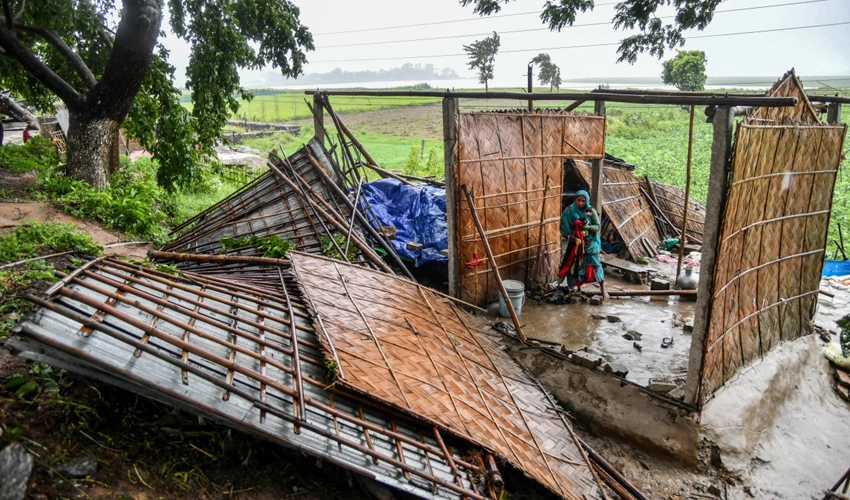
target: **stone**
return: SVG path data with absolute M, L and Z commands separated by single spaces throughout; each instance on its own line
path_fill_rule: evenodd
M 666 379 L 650 379 L 649 382 L 648 389 L 652 391 L 661 393 L 666 394 L 672 391 L 677 388 L 677 384 L 674 380 Z
M 88 455 L 71 461 L 54 468 L 57 473 L 69 478 L 83 478 L 94 474 L 97 470 L 97 460 L 93 455 Z
M 721 493 L 721 489 L 717 486 L 713 484 L 707 488 L 708 493 L 717 497 L 720 498 Z
M 836 373 L 836 377 L 838 384 L 846 388 L 850 389 L 850 374 L 843 370 L 837 368 Z
M 650 290 L 671 290 L 671 286 L 670 281 L 657 278 L 655 278 L 650 281 Z
M 847 388 L 839 385 L 836 388 L 840 395 L 842 397 L 846 400 L 850 400 L 850 389 Z
M 642 337 L 642 334 L 636 331 L 632 330 L 628 330 L 626 334 L 623 335 L 623 338 L 627 340 L 634 341 L 640 341 Z
M 683 324 L 683 332 L 686 333 L 692 333 L 694 328 L 694 322 L 693 320 L 689 320 Z
M 629 370 L 624 364 L 617 362 L 611 362 L 609 363 L 605 363 L 603 369 L 606 373 L 610 373 L 616 376 L 625 378 L 629 371 Z
M 17 443 L 12 443 L 4 448 L 0 453 L 0 478 L 4 478 L 0 482 L 0 499 L 9 500 L 22 500 L 26 494 L 27 486 L 33 467 L 33 458 L 21 444 Z
M 590 369 L 594 369 L 601 364 L 602 360 L 597 355 L 591 354 L 581 351 L 572 354 L 571 357 L 572 362 Z
M 589 304 L 592 305 L 600 305 L 604 302 L 603 301 L 601 296 L 594 296 L 590 298 Z
M 592 315 L 591 313 L 591 318 L 597 320 L 605 320 L 607 316 L 594 313 Z
M 606 318 L 608 322 L 613 323 L 617 323 L 621 322 L 621 319 L 619 317 L 612 315 L 607 315 Z
M 418 250 L 422 250 L 424 247 L 424 245 L 420 243 L 411 241 L 406 243 L 406 248 L 409 250 L 417 251 Z
M 682 401 L 684 400 L 685 392 L 683 387 L 679 386 L 674 389 L 668 393 L 667 392 L 667 396 L 671 398 L 677 400 Z

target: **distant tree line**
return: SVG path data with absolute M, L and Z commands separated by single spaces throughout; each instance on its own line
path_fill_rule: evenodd
M 380 81 L 417 81 L 460 78 L 456 72 L 450 68 L 437 69 L 432 63 L 426 65 L 406 63 L 400 67 L 375 71 L 344 71 L 339 68 L 327 73 L 313 73 L 300 76 L 297 80 L 298 84 L 307 83 L 346 83 Z

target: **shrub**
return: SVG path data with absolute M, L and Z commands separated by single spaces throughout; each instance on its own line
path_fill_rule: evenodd
M 50 168 L 56 168 L 60 163 L 61 159 L 53 143 L 39 136 L 35 136 L 30 141 L 23 145 L 8 144 L 0 148 L 0 166 L 17 173 L 22 173 L 35 170 L 40 171 Z
M 52 223 L 27 223 L 16 228 L 10 233 L 0 236 L 0 262 L 10 262 L 33 257 L 43 254 L 71 251 L 88 255 L 98 255 L 102 250 L 89 235 L 78 231 L 72 224 Z

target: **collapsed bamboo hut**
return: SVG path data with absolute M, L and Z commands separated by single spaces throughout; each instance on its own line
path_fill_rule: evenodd
M 610 466 L 590 457 L 565 418 L 542 388 L 497 346 L 480 322 L 433 292 L 406 280 L 335 260 L 294 253 L 291 261 L 258 257 L 160 253 L 156 256 L 165 263 L 217 261 L 218 267 L 171 274 L 107 257 L 91 260 L 50 289 L 45 298 L 27 297 L 41 307 L 17 325 L 9 344 L 17 354 L 104 381 L 319 458 L 421 498 L 498 499 L 508 483 L 495 458 L 504 457 L 514 467 L 567 500 L 595 496 L 609 479 L 599 468 Z M 380 369 L 357 359 L 382 360 Z M 402 366 L 410 357 L 410 348 L 419 361 Z

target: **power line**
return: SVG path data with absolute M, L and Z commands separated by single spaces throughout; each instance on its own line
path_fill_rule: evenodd
M 845 25 L 850 24 L 850 20 L 845 22 L 793 27 L 780 28 L 727 33 L 708 35 L 700 35 L 688 36 L 687 39 L 695 39 L 758 34 L 776 32 L 829 27 Z M 405 56 L 378 58 L 372 57 L 368 58 L 333 60 L 311 61 L 314 63 L 330 63 L 353 62 L 418 59 L 429 58 L 439 58 L 465 56 L 468 54 L 462 53 L 456 53 L 452 54 L 441 54 L 414 56 Z M 618 46 L 621 42 L 611 42 L 607 43 L 589 44 L 555 47 L 550 47 L 508 50 L 500 51 L 501 54 L 508 53 L 517 53 L 541 51 L 546 51 L 613 46 Z
M 439 25 L 486 20 L 496 18 L 513 17 L 531 15 L 535 14 L 540 16 L 540 11 L 527 12 L 510 14 L 500 14 L 475 18 L 450 20 L 404 25 L 370 28 L 333 32 L 315 34 L 315 36 L 325 36 L 343 34 L 389 30 L 416 27 Z M 595 7 L 614 5 L 620 2 L 608 2 L 596 4 Z
M 385 41 L 365 42 L 345 44 L 325 45 L 320 45 L 316 50 L 330 48 L 362 46 L 392 44 L 417 42 L 461 38 L 469 38 L 479 36 L 485 36 L 491 34 L 489 33 L 482 33 L 458 35 L 452 35 L 411 39 L 404 39 Z M 830 0 L 805 0 L 795 2 L 722 10 L 716 11 L 715 14 L 729 13 L 756 10 L 771 8 L 791 6 L 825 2 Z M 499 32 L 499 35 L 532 32 L 549 31 L 549 28 L 544 27 L 542 28 L 531 28 L 527 29 L 503 31 Z M 609 25 L 614 24 L 608 20 L 604 22 L 600 22 L 570 25 L 568 28 L 576 28 Z M 658 19 L 670 19 L 676 16 L 663 16 Z

